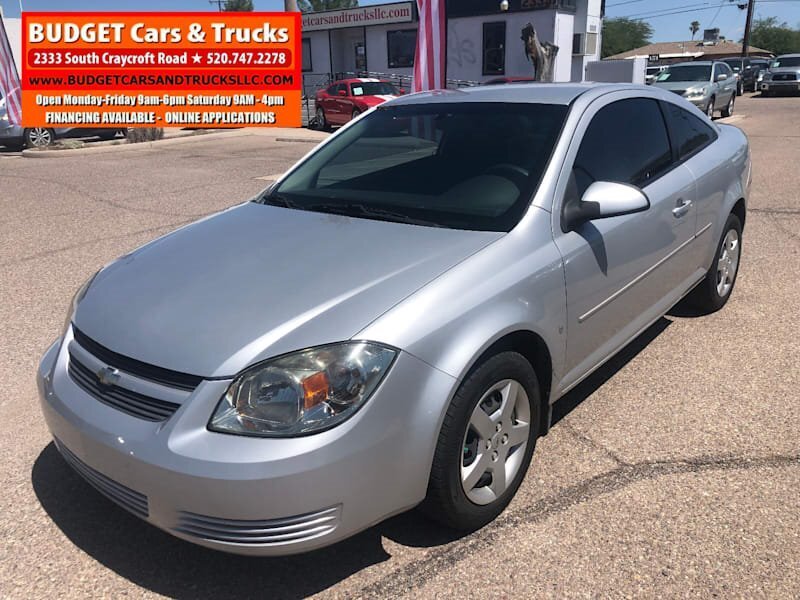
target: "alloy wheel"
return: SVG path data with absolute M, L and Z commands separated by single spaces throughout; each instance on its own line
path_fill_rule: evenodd
M 53 137 L 51 131 L 46 128 L 33 128 L 28 130 L 27 136 L 30 147 L 45 147 L 51 145 L 53 141 Z
M 486 505 L 495 501 L 504 493 L 516 476 L 523 461 L 529 438 L 531 415 L 530 401 L 524 387 L 518 381 L 507 379 L 493 384 L 483 395 L 472 412 L 464 437 L 460 473 L 462 487 L 468 499 L 477 505 Z
M 717 283 L 716 288 L 718 295 L 722 298 L 726 297 L 730 292 L 734 282 L 738 268 L 740 256 L 740 239 L 737 231 L 732 229 L 727 232 L 722 245 L 717 265 Z
M 714 100 L 715 99 L 711 98 L 707 107 L 706 112 L 709 118 L 713 120 L 714 110 Z

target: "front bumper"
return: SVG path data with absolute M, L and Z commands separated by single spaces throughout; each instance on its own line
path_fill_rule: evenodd
M 704 111 L 708 104 L 710 100 L 710 96 L 690 97 L 682 96 L 690 102 L 699 108 Z
M 760 90 L 763 91 L 786 92 L 800 92 L 800 81 L 771 81 L 762 81 L 760 84 Z
M 389 373 L 366 405 L 348 421 L 330 430 L 305 437 L 285 439 L 261 439 L 210 432 L 205 425 L 230 381 L 203 381 L 169 420 L 156 423 L 136 418 L 97 401 L 76 384 L 67 372 L 68 346 L 72 335 L 68 331 L 63 342 L 54 344 L 43 357 L 37 377 L 43 414 L 49 429 L 67 462 L 96 488 L 129 511 L 177 537 L 223 551 L 253 555 L 281 555 L 297 553 L 332 544 L 418 503 L 423 500 L 441 420 L 456 380 L 401 351 Z

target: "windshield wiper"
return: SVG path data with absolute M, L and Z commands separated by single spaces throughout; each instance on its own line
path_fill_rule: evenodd
M 261 203 L 269 205 L 282 207 L 287 208 L 291 208 L 300 209 L 305 208 L 284 196 L 277 194 L 270 194 L 261 199 Z
M 415 218 L 405 214 L 378 208 L 368 206 L 358 203 L 318 203 L 300 207 L 306 210 L 336 214 L 344 216 L 369 217 L 381 220 L 404 223 L 408 224 L 433 227 L 445 227 L 438 223 L 422 219 Z

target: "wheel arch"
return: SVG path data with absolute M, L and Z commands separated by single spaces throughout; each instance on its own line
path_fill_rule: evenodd
M 741 224 L 743 230 L 744 230 L 746 217 L 746 203 L 744 198 L 740 197 L 736 202 L 732 208 L 731 213 L 737 216 Z
M 539 427 L 539 436 L 545 435 L 549 431 L 551 406 L 550 399 L 553 376 L 553 367 L 552 356 L 547 344 L 542 336 L 528 329 L 518 329 L 504 334 L 492 342 L 476 356 L 472 360 L 460 381 L 464 380 L 484 362 L 492 356 L 507 351 L 517 352 L 524 357 L 531 366 L 536 374 L 540 387 L 542 411 Z

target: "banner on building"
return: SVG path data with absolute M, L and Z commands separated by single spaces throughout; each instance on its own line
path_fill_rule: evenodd
M 301 126 L 301 42 L 299 13 L 23 13 L 22 118 L 25 127 L 172 127 Z

